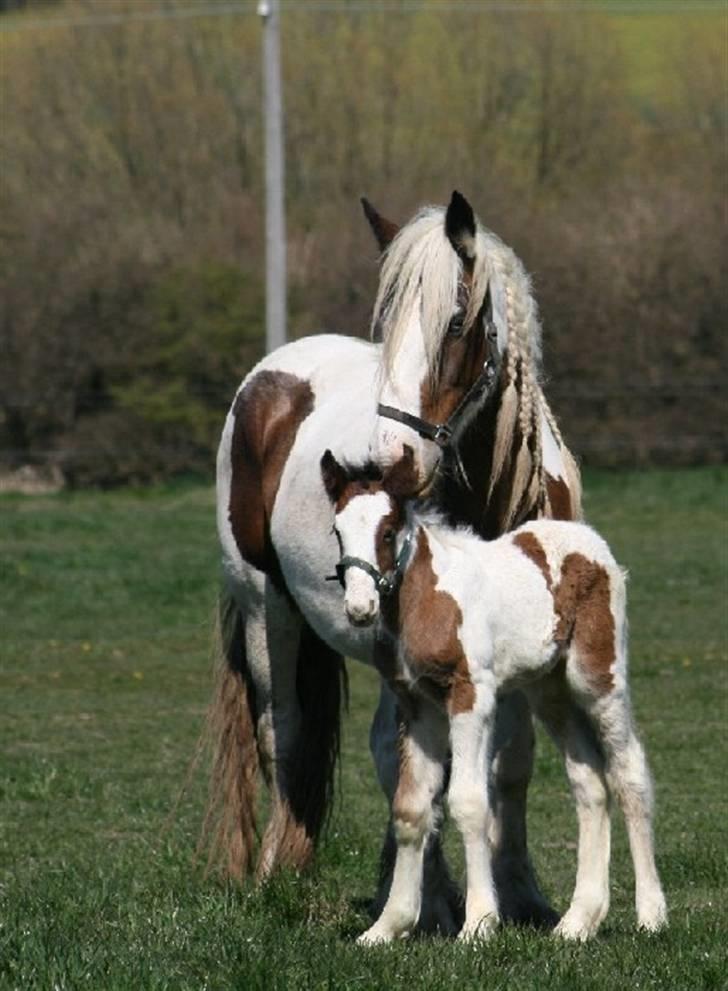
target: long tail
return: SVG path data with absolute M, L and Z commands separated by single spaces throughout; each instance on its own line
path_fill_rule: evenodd
M 219 867 L 233 878 L 241 879 L 252 870 L 256 843 L 256 807 L 258 756 L 255 730 L 256 720 L 254 691 L 247 662 L 243 616 L 227 589 L 220 592 L 216 643 L 217 663 L 215 693 L 208 714 L 207 732 L 213 749 L 213 764 L 207 808 L 199 846 L 208 850 L 207 869 Z
M 271 818 L 261 843 L 256 875 L 261 880 L 282 865 L 300 869 L 308 865 L 331 810 L 339 752 L 341 708 L 347 697 L 347 681 L 343 658 L 323 642 L 307 624 L 303 625 L 297 658 L 296 687 L 302 717 L 297 743 L 277 780 L 282 789 L 272 807 Z M 220 595 L 218 634 L 218 663 L 215 694 L 208 716 L 208 733 L 214 754 L 209 796 L 200 845 L 208 850 L 208 870 L 217 868 L 238 880 L 253 872 L 257 844 L 256 807 L 259 760 L 256 733 L 257 718 L 255 689 L 248 665 L 243 615 L 226 589 Z

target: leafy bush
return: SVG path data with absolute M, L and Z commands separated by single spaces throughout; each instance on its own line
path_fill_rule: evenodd
M 593 10 L 470 10 L 425 4 L 384 11 L 286 5 L 283 22 L 290 325 L 295 335 L 327 329 L 365 335 L 376 284 L 375 251 L 356 200 L 364 192 L 391 218 L 402 222 L 423 202 L 445 202 L 454 187 L 466 192 L 485 223 L 512 245 L 532 272 L 543 318 L 548 389 L 568 440 L 591 463 L 725 460 L 726 274 L 724 207 L 726 77 L 722 13 L 630 16 Z M 27 29 L 0 33 L 1 177 L 0 188 L 0 464 L 61 463 L 74 484 L 119 482 L 212 467 L 216 436 L 236 382 L 260 352 L 264 255 L 259 19 L 243 5 L 236 16 L 171 17 L 181 0 L 165 0 L 162 20 L 139 18 L 134 0 L 61 0 L 50 8 L 31 5 Z M 39 26 L 45 11 L 61 8 L 68 18 L 106 16 L 104 27 Z M 26 15 L 14 9 L 5 23 L 19 24 Z

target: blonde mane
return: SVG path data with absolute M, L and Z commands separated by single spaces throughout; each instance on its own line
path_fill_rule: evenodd
M 465 327 L 473 325 L 489 287 L 504 367 L 488 497 L 489 499 L 507 464 L 513 465 L 508 503 L 503 521 L 504 530 L 514 522 L 520 506 L 544 504 L 544 483 L 541 452 L 541 410 L 550 424 L 554 420 L 541 389 L 541 326 L 528 275 L 514 252 L 478 221 L 475 240 L 475 258 Z M 383 255 L 379 287 L 373 310 L 372 335 L 381 334 L 384 373 L 392 379 L 396 355 L 404 343 L 415 307 L 419 307 L 429 381 L 437 388 L 440 354 L 450 320 L 456 309 L 458 288 L 464 269 L 445 232 L 445 208 L 429 206 L 420 210 L 399 232 Z M 563 448 L 560 436 L 556 430 L 557 443 Z

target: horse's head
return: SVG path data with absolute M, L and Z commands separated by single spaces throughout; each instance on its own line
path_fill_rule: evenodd
M 341 555 L 336 570 L 336 576 L 345 590 L 345 607 L 349 620 L 356 626 L 369 626 L 379 614 L 380 594 L 390 594 L 395 590 L 408 548 L 402 546 L 402 535 L 406 522 L 404 500 L 416 493 L 417 481 L 412 448 L 406 447 L 399 461 L 380 472 L 372 465 L 357 469 L 341 466 L 329 449 L 321 459 L 322 481 L 335 511 L 334 530 L 338 540 Z
M 426 208 L 400 230 L 379 216 L 365 200 L 365 211 L 384 252 L 379 289 L 374 309 L 373 332 L 383 341 L 383 369 L 379 399 L 379 419 L 371 445 L 373 459 L 381 464 L 392 464 L 401 458 L 405 444 L 414 448 L 416 469 L 421 478 L 428 477 L 438 462 L 443 447 L 457 445 L 459 435 L 482 405 L 496 381 L 507 329 L 505 325 L 496 332 L 485 243 L 469 203 L 455 191 L 447 208 Z

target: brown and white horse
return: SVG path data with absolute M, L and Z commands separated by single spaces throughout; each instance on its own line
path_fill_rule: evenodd
M 595 934 L 609 906 L 610 794 L 617 796 L 625 816 L 635 872 L 637 917 L 640 927 L 654 932 L 666 925 L 666 906 L 655 864 L 652 835 L 652 787 L 644 752 L 633 728 L 627 678 L 627 631 L 625 578 L 605 542 L 585 524 L 536 519 L 493 541 L 483 541 L 467 528 L 453 528 L 440 516 L 406 499 L 420 485 L 408 447 L 399 462 L 381 472 L 347 472 L 328 450 L 321 460 L 322 479 L 335 511 L 335 530 L 342 551 L 338 569 L 350 621 L 360 623 L 363 612 L 372 624 L 381 613 L 380 631 L 391 649 L 378 655 L 378 669 L 399 699 L 402 718 L 397 789 L 392 803 L 397 849 L 394 877 L 385 907 L 359 942 L 387 942 L 412 933 L 420 915 L 424 849 L 438 825 L 438 804 L 450 762 L 447 804 L 464 842 L 467 877 L 466 913 L 461 938 L 488 937 L 500 919 L 486 826 L 488 818 L 488 763 L 498 693 L 520 688 L 562 751 L 577 808 L 579 824 L 578 869 L 572 903 L 556 929 L 559 936 L 583 940 Z
M 384 253 L 372 325 L 375 344 L 333 335 L 306 338 L 280 348 L 262 360 L 242 382 L 225 423 L 217 460 L 217 511 L 225 584 L 220 603 L 222 660 L 211 716 L 216 752 L 207 825 L 212 857 L 236 877 L 254 869 L 259 880 L 284 864 L 299 868 L 310 860 L 330 803 L 337 751 L 345 655 L 369 663 L 388 646 L 377 641 L 370 625 L 353 626 L 345 617 L 340 587 L 324 580 L 339 558 L 330 505 L 319 474 L 320 453 L 329 447 L 342 462 L 393 464 L 410 444 L 418 476 L 447 517 L 489 539 L 534 516 L 580 516 L 579 473 L 562 441 L 539 384 L 540 328 L 527 277 L 515 254 L 476 220 L 467 201 L 455 192 L 447 208 L 424 208 L 400 231 L 365 203 L 365 210 Z M 554 921 L 538 889 L 527 854 L 525 819 L 526 792 L 532 769 L 533 733 L 526 696 L 513 691 L 498 704 L 493 752 L 493 811 L 491 837 L 501 914 L 519 920 Z M 436 836 L 425 851 L 422 927 L 451 932 L 459 927 L 457 901 Z M 380 781 L 391 806 L 397 786 L 398 701 L 384 683 L 369 738 Z M 271 812 L 254 866 L 256 778 L 260 766 L 271 793 Z M 387 896 L 394 854 L 391 829 L 385 844 L 380 902 Z

